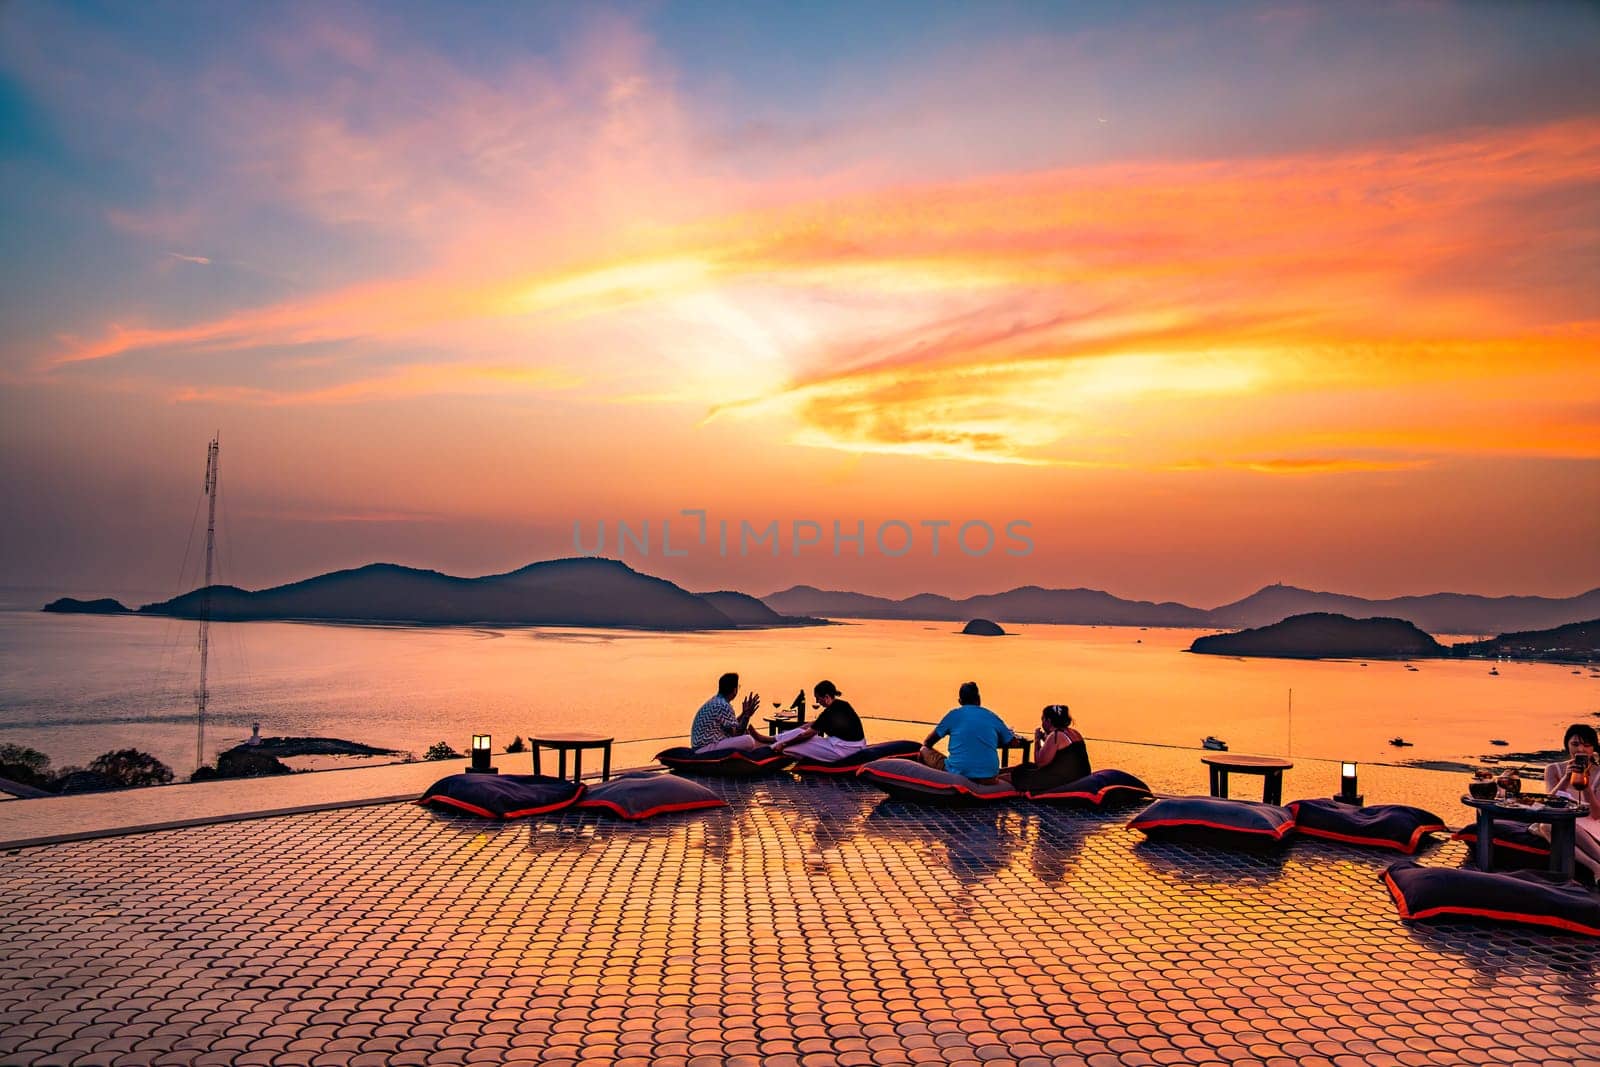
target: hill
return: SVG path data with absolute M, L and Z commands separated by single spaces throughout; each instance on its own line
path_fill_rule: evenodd
M 1565 662 L 1590 662 L 1600 657 L 1600 618 L 1544 630 L 1504 634 L 1489 640 L 1455 644 L 1450 651 L 1451 656 L 1551 660 Z
M 777 612 L 821 617 L 943 621 L 959 621 L 977 616 L 1008 622 L 1244 629 L 1264 626 L 1301 614 L 1332 613 L 1355 618 L 1399 618 L 1431 633 L 1497 633 L 1548 628 L 1600 616 L 1600 588 L 1569 598 L 1519 596 L 1497 597 L 1445 593 L 1377 600 L 1274 584 L 1238 601 L 1208 610 L 1179 603 L 1128 600 L 1103 591 L 1083 588 L 1055 589 L 1030 586 L 958 600 L 926 592 L 898 600 L 846 591 L 824 590 L 802 585 L 760 598 Z
M 129 609 L 117 600 L 110 598 L 102 598 L 88 601 L 64 596 L 42 607 L 44 612 L 78 614 L 115 614 L 128 613 Z
M 789 589 L 758 598 L 768 607 L 783 615 L 800 616 L 887 619 L 912 617 L 899 613 L 899 602 L 887 598 L 848 592 L 823 590 L 807 585 L 798 585 Z M 943 618 L 943 615 L 918 615 L 917 618 Z
M 1446 655 L 1446 649 L 1425 632 L 1405 620 L 1388 618 L 1355 619 L 1339 614 L 1318 612 L 1294 616 L 1268 626 L 1231 633 L 1200 637 L 1191 644 L 1190 651 L 1205 654 L 1299 658 L 1411 659 Z
M 1095 589 L 1048 589 L 1031 585 L 996 594 L 979 595 L 961 600 L 925 593 L 897 600 L 850 592 L 821 590 L 810 586 L 798 586 L 760 598 L 771 608 L 785 614 L 800 614 L 830 618 L 857 618 L 935 621 L 962 621 L 976 616 L 1016 623 L 1049 623 L 1166 626 L 1208 626 L 1206 612 L 1174 602 L 1157 603 L 1126 600 Z
M 798 625 L 803 623 L 763 615 L 759 621 L 739 621 L 708 601 L 668 581 L 640 573 L 616 560 L 586 557 L 539 562 L 505 574 L 466 578 L 391 564 L 373 564 L 254 592 L 227 585 L 210 588 L 211 618 L 225 621 L 298 620 L 405 623 L 431 625 L 555 625 L 677 630 L 731 629 L 743 625 Z M 199 618 L 204 590 L 196 590 L 170 600 L 140 607 L 139 614 Z M 749 605 L 723 601 L 743 619 L 753 618 Z
M 1524 630 L 1540 630 L 1600 616 L 1600 588 L 1569 598 L 1522 596 L 1489 597 L 1467 594 L 1445 593 L 1374 600 L 1339 594 L 1313 591 L 1279 584 L 1268 586 L 1239 601 L 1212 609 L 1208 614 L 1211 625 L 1236 629 L 1262 626 L 1300 613 L 1331 612 L 1358 618 L 1384 617 L 1404 619 L 1431 633 L 1502 633 Z
M 740 627 L 772 627 L 818 625 L 826 624 L 824 620 L 813 618 L 780 614 L 755 597 L 735 591 L 716 591 L 696 594 Z

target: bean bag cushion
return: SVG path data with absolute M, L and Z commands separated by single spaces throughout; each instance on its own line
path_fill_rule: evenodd
M 1382 875 L 1402 919 L 1419 920 L 1440 917 L 1464 917 L 1542 926 L 1600 937 L 1600 897 L 1575 883 L 1561 881 L 1547 872 L 1527 871 L 1492 873 L 1468 869 L 1423 867 L 1412 861 L 1400 861 L 1390 866 Z
M 857 776 L 860 781 L 874 786 L 898 799 L 921 803 L 987 803 L 1019 797 L 1019 793 L 1005 782 L 983 784 L 950 772 L 934 769 L 917 760 L 886 757 L 858 768 Z
M 426 806 L 468 813 L 488 818 L 511 819 L 558 811 L 571 805 L 583 794 L 585 787 L 579 783 L 555 777 L 538 775 L 461 774 L 446 776 L 430 786 L 416 803 Z
M 1414 854 L 1427 834 L 1448 832 L 1448 828 L 1439 817 L 1423 809 L 1404 805 L 1378 805 L 1359 807 L 1331 799 L 1317 798 L 1292 802 L 1288 807 L 1294 815 L 1296 831 L 1300 834 L 1357 845 L 1395 850 L 1407 854 Z
M 715 777 L 742 778 L 775 773 L 792 763 L 792 756 L 774 752 L 767 746 L 750 749 L 724 750 L 698 754 L 693 748 L 682 746 L 658 753 L 656 759 L 675 772 Z
M 1545 868 L 1549 865 L 1550 845 L 1547 840 L 1531 832 L 1526 824 L 1496 819 L 1493 823 L 1491 842 L 1493 866 L 1504 869 Z M 1478 835 L 1476 825 L 1472 823 L 1452 835 L 1454 840 L 1465 842 L 1474 857 Z
M 623 776 L 589 787 L 576 806 L 585 809 L 596 809 L 632 821 L 646 819 L 664 814 L 727 806 L 727 802 L 703 785 L 672 774 L 647 773 Z
M 1192 796 L 1160 799 L 1132 819 L 1128 825 L 1147 834 L 1153 840 L 1183 841 L 1222 847 L 1268 849 L 1279 847 L 1294 830 L 1293 814 L 1285 807 L 1239 800 Z
M 1141 801 L 1150 798 L 1151 794 L 1146 784 L 1135 776 L 1117 769 L 1103 769 L 1067 784 L 1026 793 L 1030 799 L 1078 806 L 1097 807 Z
M 805 773 L 840 775 L 853 775 L 859 767 L 877 760 L 887 758 L 915 756 L 920 750 L 920 742 L 900 740 L 883 742 L 865 747 L 856 753 L 843 759 L 829 762 L 801 756 L 790 769 L 798 773 Z

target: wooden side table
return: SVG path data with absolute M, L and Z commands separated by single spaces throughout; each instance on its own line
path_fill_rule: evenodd
M 1031 738 L 1026 738 L 1019 735 L 1014 741 L 1003 743 L 998 746 L 1001 766 L 1005 767 L 1009 766 L 1009 753 L 1014 749 L 1021 749 L 1021 762 L 1026 763 L 1030 758 L 1033 742 Z
M 532 755 L 533 774 L 542 774 L 541 748 L 552 748 L 558 755 L 559 777 L 566 778 L 567 752 L 573 753 L 574 780 L 582 781 L 582 764 L 583 751 L 597 749 L 602 751 L 602 764 L 601 781 L 609 781 L 610 774 L 613 737 L 590 733 L 570 732 L 530 737 L 528 742 Z
M 1229 798 L 1229 774 L 1234 773 L 1259 775 L 1264 778 L 1263 799 L 1267 804 L 1282 805 L 1282 777 L 1284 771 L 1293 767 L 1293 763 L 1279 758 L 1242 755 L 1204 756 L 1202 761 L 1210 768 L 1210 795 L 1219 798 Z

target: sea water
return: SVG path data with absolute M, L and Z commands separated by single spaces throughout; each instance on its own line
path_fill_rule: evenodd
M 1015 728 L 1030 735 L 1044 704 L 1065 703 L 1088 738 L 1197 748 L 1205 734 L 1225 738 L 1233 751 L 1372 763 L 1417 759 L 1478 763 L 1482 754 L 1556 749 L 1569 722 L 1600 723 L 1600 679 L 1589 669 L 1554 664 L 1419 660 L 1412 672 L 1401 662 L 1241 659 L 1190 654 L 1186 648 L 1202 630 L 1016 624 L 1004 638 L 965 637 L 953 623 L 853 621 L 822 627 L 683 634 L 538 628 L 478 629 L 276 623 L 217 623 L 212 626 L 207 758 L 246 739 L 257 721 L 263 734 L 337 737 L 418 754 L 441 739 L 464 751 L 472 733 L 489 732 L 499 749 L 514 736 L 572 728 L 603 732 L 620 739 L 663 738 L 661 747 L 686 739 L 690 720 L 726 670 L 763 697 L 758 723 L 822 678 L 833 680 L 866 720 L 869 740 L 922 737 L 968 679 L 979 682 L 985 702 Z M 151 617 L 71 616 L 0 610 L 0 739 L 39 748 L 61 768 L 125 746 L 150 751 L 185 777 L 195 764 L 196 623 Z M 1405 750 L 1387 744 L 1397 734 L 1415 743 Z

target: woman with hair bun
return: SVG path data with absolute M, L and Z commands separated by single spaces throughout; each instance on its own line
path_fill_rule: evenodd
M 842 699 L 842 692 L 828 679 L 817 683 L 813 691 L 816 701 L 822 708 L 821 714 L 809 724 L 777 735 L 772 744 L 773 751 L 823 762 L 833 762 L 853 755 L 865 747 L 864 732 L 859 716 L 849 702 Z
M 1034 760 L 1001 771 L 1000 778 L 1008 781 L 1020 792 L 1035 792 L 1070 783 L 1090 773 L 1082 735 L 1072 727 L 1070 709 L 1065 704 L 1054 704 L 1042 708 L 1040 725 L 1034 733 Z

